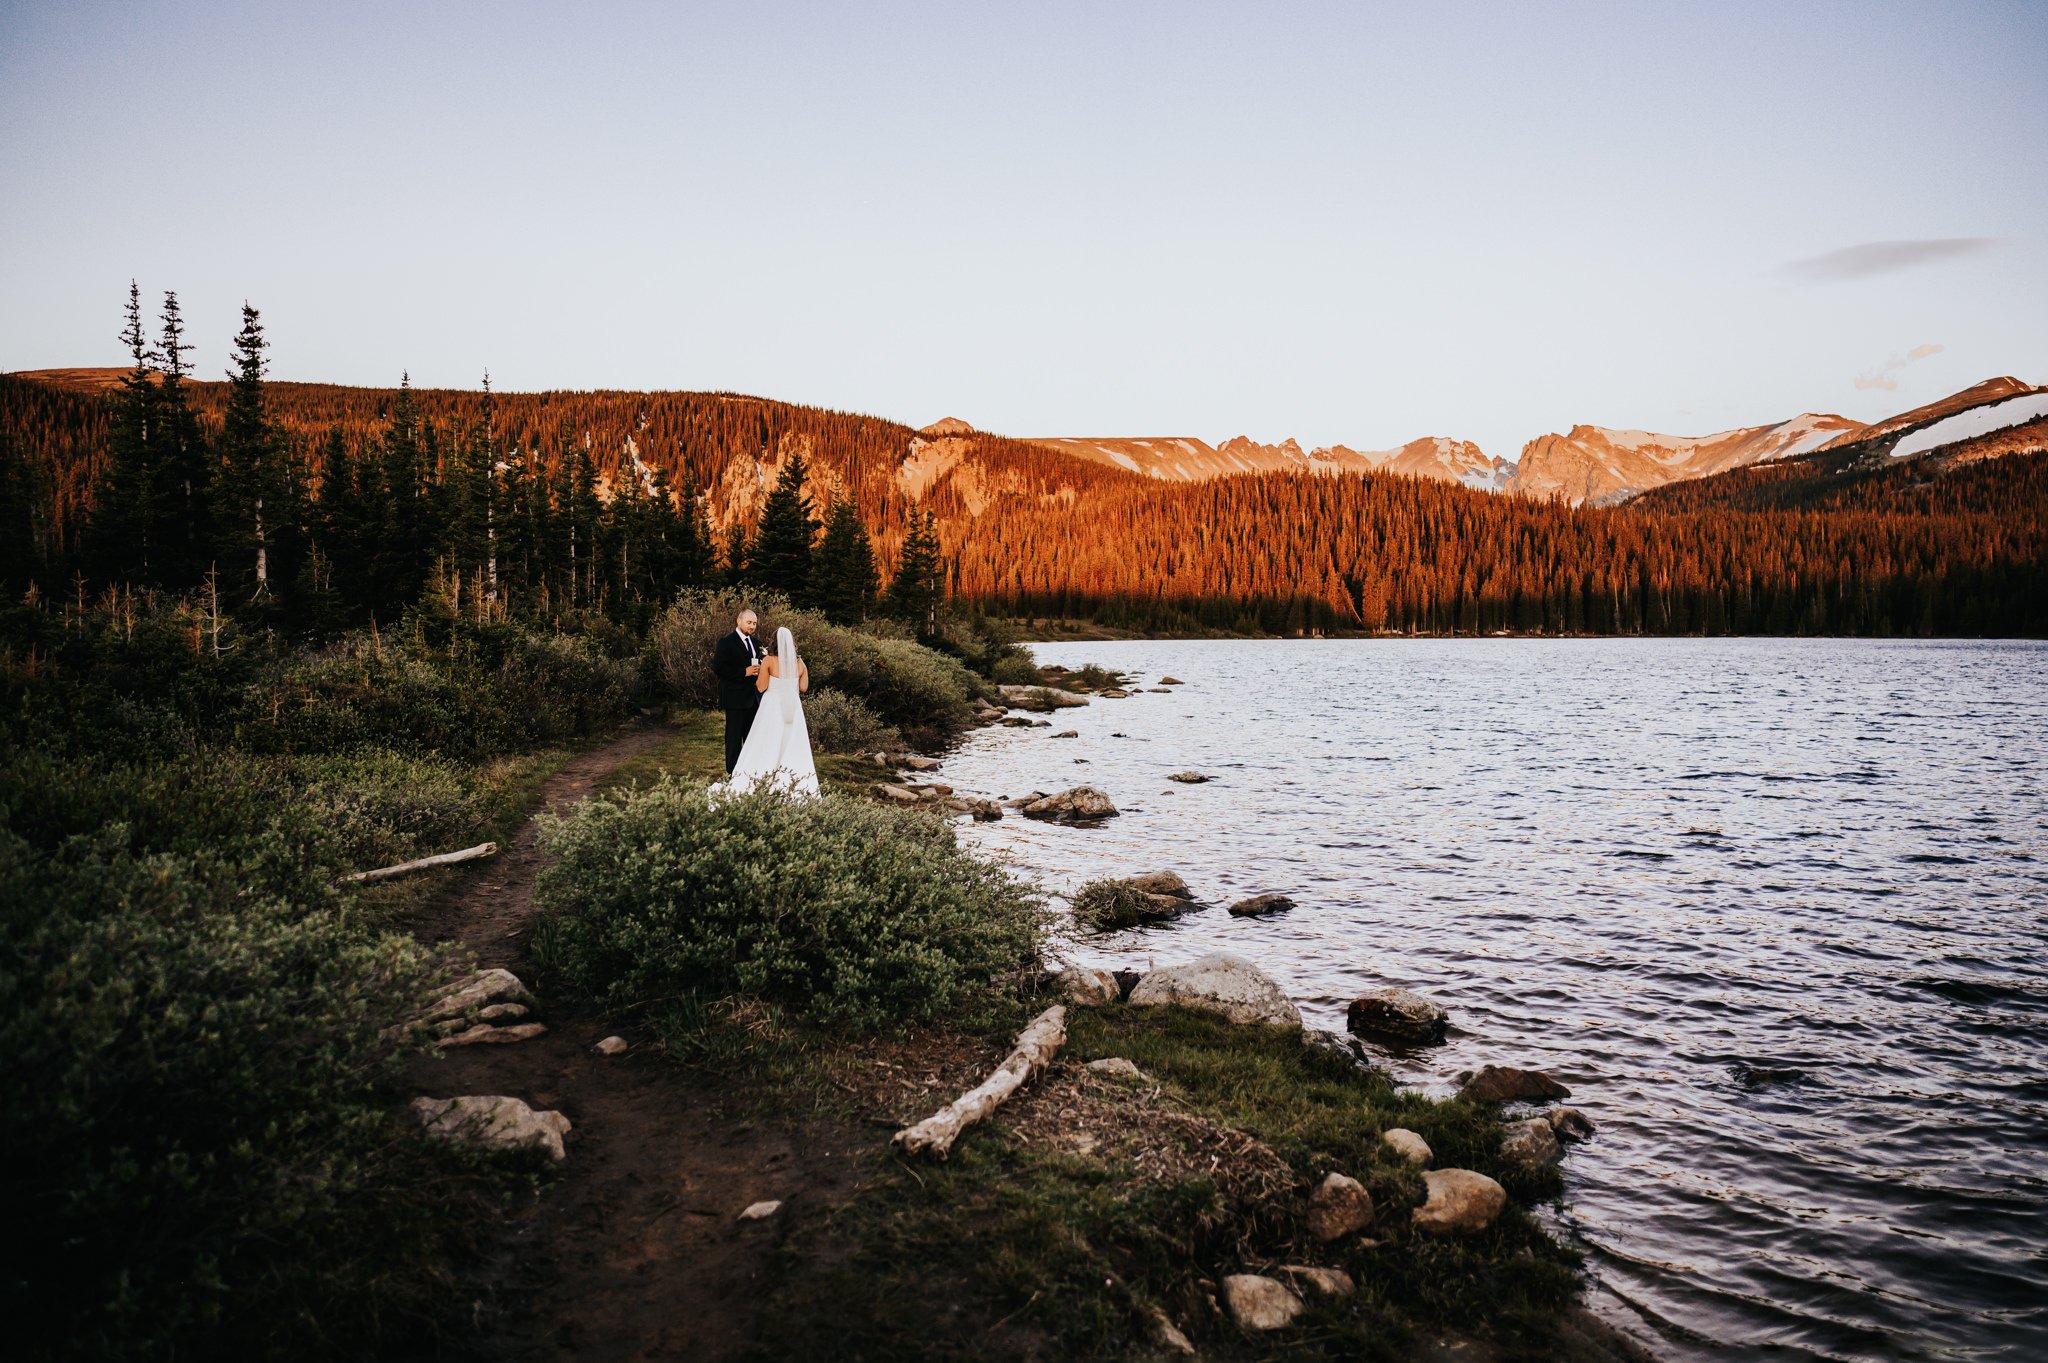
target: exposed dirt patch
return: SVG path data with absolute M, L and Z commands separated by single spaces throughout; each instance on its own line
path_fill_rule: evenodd
M 414 926 L 423 941 L 465 944 L 481 966 L 504 966 L 537 989 L 546 1035 L 509 1045 L 467 1047 L 416 1062 L 411 1074 L 418 1091 L 427 1095 L 508 1094 L 571 1118 L 567 1161 L 538 1200 L 510 1215 L 484 1263 L 455 1286 L 469 1299 L 477 1333 L 442 1356 L 496 1359 L 717 1360 L 752 1339 L 755 1307 L 774 1247 L 790 1227 L 850 1193 L 859 1134 L 826 1124 L 770 1125 L 727 1110 L 719 1087 L 694 1078 L 625 1030 L 635 1049 L 610 1060 L 591 1050 L 596 1041 L 620 1029 L 551 990 L 525 951 L 540 855 L 529 822 L 499 859 L 466 876 Z M 558 810 L 585 798 L 606 772 L 663 742 L 669 731 L 650 724 L 573 759 L 543 786 L 541 807 Z M 782 1212 L 761 1223 L 735 1220 L 749 1203 L 782 1200 Z

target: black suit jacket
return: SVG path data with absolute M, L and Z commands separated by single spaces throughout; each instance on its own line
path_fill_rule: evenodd
M 720 705 L 725 711 L 744 711 L 757 709 L 760 699 L 755 677 L 746 676 L 746 670 L 753 662 L 744 639 L 736 630 L 728 632 L 717 645 L 714 653 L 713 670 L 719 679 Z

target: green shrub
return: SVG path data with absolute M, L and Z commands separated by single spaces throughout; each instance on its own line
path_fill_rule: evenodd
M 31 1356 L 109 1358 L 359 1356 L 366 1341 L 417 1326 L 444 1292 L 435 1279 L 470 1214 L 452 1209 L 481 1190 L 464 1158 L 429 1146 L 395 1116 L 388 1082 L 404 1044 L 386 1031 L 417 1008 L 429 978 L 423 951 L 407 937 L 366 933 L 338 913 L 253 891 L 232 862 L 205 854 L 137 856 L 118 826 L 43 853 L 0 827 L 0 1054 L 7 1056 L 9 1109 L 0 1173 L 0 1209 L 15 1252 L 4 1290 L 14 1345 Z
M 812 741 L 820 751 L 835 753 L 854 753 L 897 749 L 902 746 L 902 735 L 894 728 L 884 725 L 862 701 L 830 689 L 814 688 L 804 699 L 804 710 Z
M 1087 883 L 1073 896 L 1072 905 L 1075 920 L 1080 926 L 1098 931 L 1107 931 L 1133 927 L 1143 920 L 1151 907 L 1149 895 L 1126 879 L 1097 879 Z
M 867 627 L 856 629 L 833 624 L 820 615 L 794 608 L 779 597 L 730 590 L 685 592 L 655 625 L 651 636 L 670 690 L 682 704 L 707 709 L 717 705 L 717 681 L 711 670 L 712 653 L 742 607 L 751 605 L 761 617 L 761 635 L 770 638 L 777 627 L 790 627 L 814 684 L 861 700 L 881 722 L 897 727 L 912 742 L 933 747 L 956 735 L 971 718 L 971 701 L 982 692 L 982 682 L 960 661 L 928 647 Z
M 1028 654 L 1019 650 L 1018 654 L 1005 656 L 996 660 L 991 670 L 991 679 L 1000 685 L 1042 686 L 1045 680 L 1044 674 Z
M 949 827 L 928 817 L 837 797 L 799 799 L 771 790 L 732 797 L 666 778 L 656 786 L 587 802 L 568 817 L 543 824 L 543 846 L 557 860 L 540 877 L 536 894 L 544 915 L 532 946 L 542 962 L 609 1007 L 625 1008 L 690 993 L 751 995 L 817 1021 L 872 1028 L 894 1021 L 943 1017 L 997 975 L 1034 957 L 1043 911 L 1037 894 L 959 848 Z

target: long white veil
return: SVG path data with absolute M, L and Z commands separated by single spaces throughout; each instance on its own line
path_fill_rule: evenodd
M 792 631 L 785 626 L 777 629 L 776 639 L 777 675 L 770 680 L 769 699 L 774 703 L 776 716 L 785 725 L 793 723 L 801 714 L 798 674 L 798 657 Z

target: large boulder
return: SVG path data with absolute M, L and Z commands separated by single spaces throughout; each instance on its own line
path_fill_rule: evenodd
M 1299 1029 L 1302 1025 L 1300 1011 L 1273 980 L 1251 962 L 1230 953 L 1215 953 L 1184 964 L 1153 970 L 1130 993 L 1129 1002 L 1134 1006 L 1174 1005 L 1217 1014 L 1235 1023 L 1276 1025 Z
M 1347 1011 L 1347 1027 L 1353 1033 L 1385 1040 L 1415 1044 L 1439 1041 L 1447 1028 L 1448 1014 L 1444 1008 L 1406 989 L 1384 988 L 1354 999 Z
M 1118 810 L 1106 794 L 1095 787 L 1083 785 L 1056 794 L 1043 796 L 1023 806 L 1022 813 L 1027 817 L 1060 822 L 1091 821 L 1117 816 Z
M 1306 1220 L 1309 1231 L 1316 1239 L 1327 1243 L 1369 1227 L 1374 1220 L 1375 1208 L 1369 1192 L 1357 1181 L 1341 1173 L 1331 1172 L 1312 1193 Z
M 1419 1230 L 1435 1235 L 1482 1230 L 1492 1222 L 1506 1205 L 1506 1192 L 1494 1179 L 1470 1170 L 1453 1169 L 1428 1172 L 1424 1176 L 1428 1195 L 1426 1203 L 1413 1212 L 1413 1223 Z
M 1547 1168 L 1558 1163 L 1562 1156 L 1562 1149 L 1548 1119 L 1540 1116 L 1505 1124 L 1501 1152 L 1504 1159 L 1529 1169 Z
M 1496 1103 L 1549 1101 L 1569 1097 L 1569 1089 L 1544 1072 L 1511 1067 L 1486 1065 L 1461 1087 L 1456 1096 L 1462 1099 Z
M 432 1135 L 497 1151 L 543 1150 L 557 1163 L 567 1158 L 562 1137 L 572 1128 L 569 1118 L 557 1111 L 536 1111 L 520 1100 L 509 1096 L 470 1095 L 446 1099 L 418 1098 L 411 1103 L 412 1114 Z
M 1251 1274 L 1226 1275 L 1222 1283 L 1225 1302 L 1233 1319 L 1241 1329 L 1262 1331 L 1282 1328 L 1290 1324 L 1306 1310 L 1304 1301 L 1286 1285 L 1273 1278 Z

